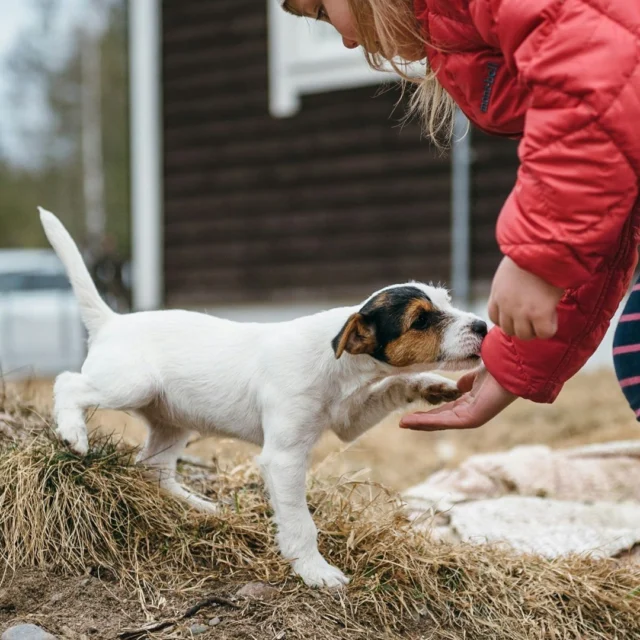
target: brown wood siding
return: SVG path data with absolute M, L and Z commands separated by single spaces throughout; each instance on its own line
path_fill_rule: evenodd
M 164 0 L 163 7 L 165 238 L 165 292 L 168 305 L 181 305 L 326 299 L 365 295 L 381 285 L 412 279 L 448 281 L 450 271 L 449 160 L 432 153 L 414 124 L 399 128 L 400 108 L 391 116 L 398 93 L 394 90 L 372 98 L 379 90 L 371 87 L 305 97 L 301 113 L 290 119 L 273 119 L 268 112 L 266 3 L 261 0 Z
M 484 289 L 484 285 L 491 280 L 500 259 L 500 254 L 495 237 L 495 228 L 499 213 L 515 183 L 518 163 L 517 154 L 517 141 L 487 135 L 474 129 L 472 136 L 473 160 L 471 182 L 471 214 L 472 218 L 471 241 L 471 277 L 477 288 Z

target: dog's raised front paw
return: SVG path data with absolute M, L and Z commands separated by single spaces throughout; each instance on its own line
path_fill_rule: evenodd
M 456 400 L 462 395 L 455 382 L 442 377 L 435 377 L 431 374 L 423 377 L 418 377 L 411 386 L 412 393 L 408 400 L 412 401 L 421 400 L 433 405 Z
M 430 404 L 437 404 L 454 401 L 459 398 L 462 394 L 455 384 L 451 385 L 443 384 L 435 384 L 423 390 L 421 397 Z
M 337 588 L 348 584 L 349 580 L 340 570 L 330 564 L 318 553 L 308 558 L 301 558 L 293 562 L 293 569 L 303 580 L 308 586 L 315 587 L 320 587 Z

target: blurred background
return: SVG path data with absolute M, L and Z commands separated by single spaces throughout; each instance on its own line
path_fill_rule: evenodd
M 61 370 L 80 368 L 85 351 L 84 334 L 68 284 L 41 231 L 35 206 L 42 205 L 58 214 L 77 240 L 104 297 L 119 310 L 175 307 L 201 309 L 239 320 L 279 320 L 345 303 L 355 304 L 383 285 L 412 279 L 447 283 L 458 303 L 485 315 L 490 280 L 500 257 L 494 236 L 496 218 L 516 178 L 517 142 L 470 131 L 459 117 L 453 150 L 436 152 L 421 136 L 418 123 L 400 124 L 407 104 L 394 75 L 370 72 L 358 51 L 348 51 L 328 26 L 285 16 L 274 0 L 0 0 L 0 365 L 4 379 L 28 380 L 50 393 L 50 379 Z M 607 434 L 598 436 L 584 426 L 586 440 L 625 434 L 636 427 L 612 376 L 610 337 L 554 408 L 523 404 L 503 419 L 511 444 L 539 436 L 565 420 L 572 445 L 584 424 L 587 405 L 589 424 Z M 414 434 L 401 434 L 402 456 L 417 456 Z M 380 478 L 397 485 L 402 483 L 380 471 Z M 459 435 L 441 435 L 440 444 Z M 481 447 L 497 445 L 490 437 Z
M 38 204 L 58 212 L 81 246 L 86 259 L 111 304 L 121 309 L 128 306 L 131 243 L 127 5 L 123 0 L 1 0 L 0 43 L 0 365 L 6 378 L 52 375 L 67 367 L 78 368 L 84 353 L 84 331 L 79 322 L 76 306 L 58 259 L 52 254 L 41 230 L 36 209 Z

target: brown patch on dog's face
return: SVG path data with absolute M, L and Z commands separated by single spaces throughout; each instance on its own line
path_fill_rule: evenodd
M 405 311 L 403 315 L 403 331 L 410 331 L 415 323 L 419 320 L 422 314 L 430 314 L 437 311 L 431 301 L 426 296 L 423 298 L 417 298 L 412 300 L 407 303 Z
M 370 301 L 369 305 L 371 305 L 372 309 L 384 309 L 386 305 L 388 305 L 389 301 L 389 297 L 387 292 L 383 291 Z
M 437 362 L 440 352 L 441 340 L 441 336 L 439 332 L 433 330 L 425 332 L 410 330 L 392 342 L 388 344 L 385 350 L 386 361 L 390 364 L 397 367 L 405 367 L 420 363 L 430 363 Z
M 367 302 L 357 314 L 352 315 L 346 325 L 333 341 L 334 351 L 338 359 L 344 351 L 353 354 L 368 354 L 379 360 L 396 367 L 405 367 L 417 364 L 433 363 L 438 361 L 441 350 L 442 336 L 447 323 L 446 315 L 435 307 L 427 295 L 417 287 L 408 285 L 385 290 Z
M 430 363 L 437 362 L 441 349 L 443 322 L 443 314 L 437 310 L 426 296 L 422 298 L 416 298 L 408 302 L 402 316 L 402 332 L 399 337 L 389 342 L 385 349 L 386 361 L 396 367 L 404 367 L 420 363 Z

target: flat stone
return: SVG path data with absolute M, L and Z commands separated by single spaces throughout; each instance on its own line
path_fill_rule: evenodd
M 212 627 L 216 626 L 221 623 L 221 619 L 220 617 L 216 617 L 209 620 L 208 624 L 211 628 Z
M 0 638 L 0 640 L 57 640 L 57 638 L 36 625 L 30 624 L 22 624 L 11 627 L 4 632 Z
M 236 594 L 239 597 L 267 600 L 272 600 L 279 596 L 280 593 L 278 589 L 262 582 L 250 582 L 243 586 Z
M 201 624 L 195 624 L 190 627 L 191 634 L 195 636 L 200 635 L 209 631 L 209 627 Z

